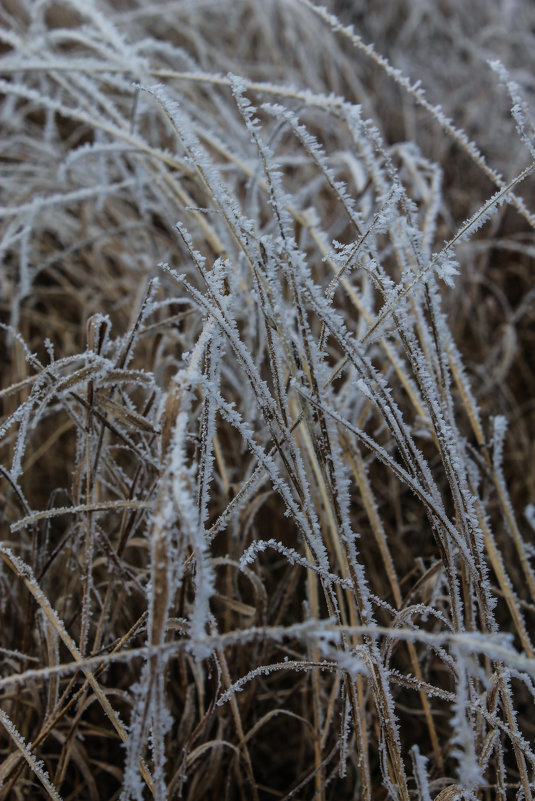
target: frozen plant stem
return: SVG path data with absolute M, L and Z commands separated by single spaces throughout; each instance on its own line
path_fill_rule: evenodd
M 529 77 L 535 70 L 535 6 L 494 1 L 469 5 L 454 0 L 428 5 L 370 4 L 363 15 L 356 4 L 333 0 L 328 10 L 310 0 L 159 4 L 22 0 L 1 10 L 0 113 L 3 137 L 0 211 L 2 372 L 0 390 L 0 614 L 1 618 L 0 801 L 21 797 L 107 801 L 294 798 L 417 801 L 532 799 L 535 753 L 529 712 L 535 696 L 535 576 L 531 541 L 535 376 L 533 364 L 533 122 L 529 106 Z M 458 126 L 460 119 L 480 133 L 477 144 Z

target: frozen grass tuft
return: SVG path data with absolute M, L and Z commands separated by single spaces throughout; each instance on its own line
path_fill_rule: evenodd
M 418 3 L 317 5 L 309 0 L 162 3 L 6 2 L 1 14 L 0 94 L 3 137 L 0 210 L 2 378 L 0 432 L 1 560 L 0 799 L 129 800 L 280 799 L 429 801 L 534 798 L 535 597 L 534 320 L 533 92 L 535 11 L 526 3 L 475 2 L 471 16 L 454 0 L 433 9 Z

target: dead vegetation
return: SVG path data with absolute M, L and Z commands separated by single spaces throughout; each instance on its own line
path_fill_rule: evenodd
M 26 1 L 0 10 L 2 126 L 1 187 L 1 612 L 0 799 L 141 799 L 348 799 L 426 801 L 533 799 L 534 592 L 533 533 L 535 526 L 533 204 L 533 14 L 525 3 L 475 2 L 469 18 L 459 2 L 387 4 L 372 13 L 362 4 L 333 3 L 329 12 L 306 0 L 140 3 Z

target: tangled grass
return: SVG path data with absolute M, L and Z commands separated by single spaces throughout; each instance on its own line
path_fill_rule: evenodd
M 533 177 L 535 142 L 528 100 L 533 89 L 535 9 L 510 1 L 373 4 L 333 2 L 327 10 L 308 0 L 177 0 L 165 3 L 7 0 L 2 10 L 0 81 L 2 108 L 0 483 L 1 500 L 0 799 L 158 799 L 343 799 L 442 801 L 534 798 L 533 734 L 535 582 L 534 242 Z

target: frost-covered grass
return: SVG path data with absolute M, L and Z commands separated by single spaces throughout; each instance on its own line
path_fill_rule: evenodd
M 535 78 L 535 6 L 511 0 L 373 3 L 333 1 L 327 11 L 307 0 L 179 0 L 157 4 L 132 0 L 5 0 L 1 10 L 1 344 L 0 801 L 48 798 L 81 801 L 268 799 L 466 801 L 534 798 L 535 451 L 534 131 L 530 110 Z

